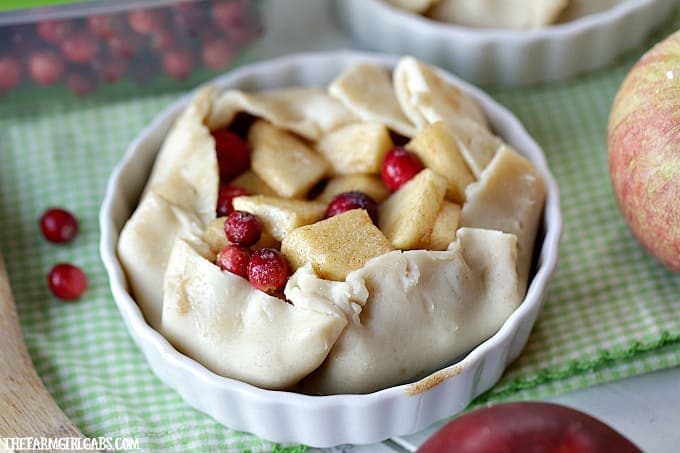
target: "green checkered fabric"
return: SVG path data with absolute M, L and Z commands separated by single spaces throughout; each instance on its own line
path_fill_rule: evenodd
M 262 451 L 299 449 L 303 447 L 282 447 L 224 427 L 185 404 L 175 392 L 163 385 L 153 374 L 127 332 L 115 306 L 98 253 L 98 212 L 109 173 L 137 132 L 178 95 L 177 87 L 159 85 L 141 90 L 123 84 L 77 100 L 58 88 L 39 90 L 23 89 L 0 97 L 0 247 L 6 261 L 26 341 L 39 375 L 62 409 L 87 436 L 135 437 L 146 451 Z M 489 94 L 514 111 L 543 148 L 560 186 L 565 225 L 559 265 L 546 302 L 525 351 L 493 389 L 480 397 L 475 404 L 514 399 L 538 398 L 680 364 L 680 277 L 659 265 L 634 241 L 618 211 L 608 182 L 604 132 L 611 101 L 626 73 L 645 48 L 680 26 L 679 13 L 643 47 L 606 69 L 566 83 L 518 89 L 492 89 Z M 79 302 L 60 303 L 48 291 L 44 277 L 52 265 L 63 260 L 77 264 L 89 274 L 89 290 Z M 74 243 L 63 246 L 48 244 L 41 236 L 38 225 L 40 214 L 49 206 L 63 206 L 76 214 L 82 231 Z M 199 80 L 195 79 L 180 88 L 185 89 Z

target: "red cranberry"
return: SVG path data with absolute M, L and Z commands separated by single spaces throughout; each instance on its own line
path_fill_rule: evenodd
M 128 66 L 127 60 L 123 58 L 111 55 L 110 56 L 93 59 L 92 68 L 96 74 L 98 79 L 106 83 L 116 83 L 124 76 Z
M 171 31 L 165 30 L 160 30 L 151 34 L 151 46 L 155 51 L 161 52 L 170 50 L 175 47 L 177 43 L 177 39 L 175 35 Z
M 128 24 L 132 30 L 140 34 L 150 34 L 160 30 L 164 27 L 165 21 L 165 16 L 163 11 L 159 9 L 141 9 L 130 12 L 128 15 Z
M 223 185 L 225 186 L 220 186 L 217 203 L 216 212 L 218 217 L 226 216 L 233 211 L 233 207 L 232 202 L 233 198 L 240 196 L 249 195 L 248 191 L 241 187 L 233 185 Z
M 96 15 L 88 17 L 87 22 L 89 30 L 96 36 L 107 39 L 120 34 L 124 27 L 122 16 L 109 14 L 105 14 L 103 15 Z
M 219 268 L 225 271 L 228 271 L 247 279 L 248 277 L 248 266 L 251 256 L 251 252 L 248 247 L 241 245 L 228 245 L 219 252 L 216 259 L 216 263 Z
M 417 155 L 400 147 L 395 147 L 388 152 L 382 164 L 381 171 L 383 181 L 391 191 L 395 191 L 418 173 L 424 168 L 422 163 Z
M 111 54 L 124 59 L 130 59 L 135 55 L 141 46 L 141 41 L 138 35 L 130 34 L 122 34 L 113 36 L 107 39 L 107 46 Z
M 224 228 L 227 238 L 230 242 L 248 246 L 255 244 L 260 238 L 262 231 L 262 225 L 258 217 L 250 213 L 242 211 L 232 211 L 227 217 L 225 221 Z
M 76 236 L 78 232 L 78 224 L 76 218 L 69 212 L 60 208 L 49 208 L 42 216 L 40 220 L 40 225 L 42 233 L 48 241 L 56 243 L 66 243 L 72 241 Z
M 239 24 L 241 25 L 236 25 L 230 28 L 226 33 L 230 42 L 234 45 L 237 46 L 246 44 L 254 40 L 261 32 L 261 28 L 248 24 Z
M 248 279 L 255 288 L 270 294 L 276 294 L 282 291 L 287 281 L 290 270 L 287 262 L 285 258 L 279 251 L 269 248 L 264 248 L 253 251 L 248 267 Z
M 47 50 L 33 52 L 29 59 L 29 71 L 35 82 L 41 85 L 50 85 L 58 81 L 63 75 L 65 67 L 63 60 L 54 52 Z
M 165 52 L 162 57 L 162 63 L 165 73 L 170 77 L 180 80 L 186 79 L 192 72 L 194 64 L 194 59 L 192 53 L 187 49 L 174 49 Z
M 229 1 L 221 1 L 213 2 L 211 9 L 213 20 L 218 27 L 226 31 L 235 26 L 238 26 L 241 22 L 241 18 L 243 11 L 243 7 L 241 3 L 236 1 L 231 0 Z
M 233 60 L 234 56 L 234 50 L 230 44 L 224 39 L 214 39 L 206 40 L 203 45 L 201 53 L 203 63 L 208 69 L 217 70 L 223 69 L 229 66 Z
M 0 56 L 0 90 L 9 90 L 15 88 L 21 81 L 23 70 L 22 65 L 20 60 L 11 56 Z
M 63 39 L 72 34 L 75 29 L 75 26 L 73 22 L 66 20 L 49 20 L 38 23 L 36 28 L 37 30 L 37 34 L 45 41 L 51 44 L 58 45 Z
M 99 47 L 98 40 L 90 34 L 85 32 L 80 32 L 66 38 L 62 41 L 60 48 L 62 53 L 67 60 L 77 63 L 87 63 L 93 58 L 98 51 Z
M 215 146 L 220 174 L 221 179 L 228 180 L 232 179 L 248 169 L 250 166 L 250 151 L 246 142 L 239 136 L 227 129 L 223 129 L 211 132 L 215 141 Z
M 88 282 L 87 278 L 83 271 L 79 268 L 71 264 L 65 263 L 61 263 L 54 266 L 49 272 L 47 278 L 48 285 L 53 294 L 60 299 L 69 301 L 77 299 L 86 291 Z
M 180 34 L 195 37 L 201 32 L 201 30 L 206 28 L 207 14 L 206 7 L 193 1 L 188 1 L 175 4 L 171 6 L 172 13 L 175 27 L 179 30 Z
M 80 72 L 76 72 L 69 75 L 67 79 L 67 83 L 71 91 L 75 94 L 79 96 L 85 96 L 91 93 L 96 89 L 97 85 L 96 78 L 92 74 Z
M 373 223 L 377 223 L 378 214 L 377 205 L 375 201 L 371 197 L 364 193 L 359 191 L 348 191 L 336 195 L 329 204 L 325 216 L 326 218 L 334 216 L 353 209 L 365 209 L 371 218 Z

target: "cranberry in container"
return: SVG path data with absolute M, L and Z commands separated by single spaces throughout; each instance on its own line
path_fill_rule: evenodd
M 25 90 L 28 94 L 37 87 L 58 87 L 79 97 L 88 96 L 113 84 L 126 83 L 133 87 L 154 82 L 165 88 L 199 84 L 238 63 L 239 57 L 262 33 L 259 0 L 166 0 L 143 2 L 128 0 L 68 1 L 56 6 L 52 0 L 30 2 L 36 7 L 17 9 L 0 5 L 0 98 L 13 91 Z

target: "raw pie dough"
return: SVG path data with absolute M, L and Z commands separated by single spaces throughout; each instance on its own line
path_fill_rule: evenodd
M 339 75 L 328 89 L 289 88 L 259 93 L 229 90 L 217 96 L 213 87 L 201 88 L 175 123 L 161 149 L 139 205 L 121 232 L 117 250 L 133 295 L 149 324 L 162 333 L 176 348 L 217 373 L 265 388 L 288 389 L 313 393 L 366 393 L 417 379 L 448 364 L 496 332 L 522 300 L 528 279 L 533 247 L 546 190 L 532 163 L 508 147 L 491 132 L 481 109 L 472 98 L 440 77 L 434 69 L 406 56 L 397 65 L 392 78 L 380 67 L 364 62 Z M 288 279 L 284 292 L 287 302 L 254 289 L 247 280 L 219 269 L 214 263 L 214 247 L 205 242 L 204 229 L 214 221 L 219 177 L 211 130 L 228 125 L 238 112 L 246 112 L 300 137 L 312 147 L 338 128 L 367 121 L 380 122 L 411 139 L 431 123 L 444 122 L 454 134 L 464 162 L 474 179 L 467 187 L 462 209 L 448 201 L 448 211 L 460 216 L 461 224 L 446 251 L 397 250 L 369 259 L 364 266 L 349 273 L 344 281 L 323 280 L 309 264 L 299 267 Z M 369 185 L 373 176 L 356 174 L 334 182 L 359 181 Z M 376 85 L 368 90 L 361 81 Z M 249 169 L 249 180 L 258 179 Z

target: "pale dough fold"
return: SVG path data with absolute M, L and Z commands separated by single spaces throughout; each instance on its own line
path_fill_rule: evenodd
M 495 333 L 521 302 L 516 271 L 516 236 L 490 230 L 462 228 L 447 251 L 436 252 L 420 250 L 391 252 L 372 259 L 362 268 L 349 274 L 346 280 L 355 288 L 363 284 L 369 293 L 358 322 L 350 322 L 321 367 L 302 382 L 299 388 L 304 392 L 321 394 L 367 393 L 417 379 L 449 363 Z
M 288 130 L 313 141 L 317 140 L 327 133 L 345 124 L 356 121 L 356 117 L 341 103 L 327 94 L 325 90 L 316 88 L 286 88 L 256 93 L 249 93 L 237 90 L 229 90 L 225 92 L 214 101 L 211 115 L 207 122 L 211 130 L 227 126 L 239 112 L 245 112 L 266 120 L 280 128 Z
M 427 15 L 434 19 L 458 24 L 471 27 L 511 29 L 530 29 L 542 27 L 555 22 L 560 14 L 569 3 L 569 0 L 441 0 L 428 11 Z
M 546 195 L 546 188 L 542 179 L 531 162 L 504 144 L 481 174 L 479 180 L 466 187 L 466 201 L 461 210 L 461 226 L 495 229 L 516 235 L 518 239 L 518 260 L 517 264 L 520 286 L 520 293 L 523 297 L 526 290 L 534 247 L 535 240 Z
M 431 6 L 441 0 L 386 0 L 390 3 L 400 8 L 408 10 L 413 12 L 420 13 L 424 12 Z
M 402 111 L 396 96 L 390 77 L 386 71 L 375 64 L 364 62 L 355 65 L 336 78 L 329 87 L 329 94 L 341 102 L 360 119 L 367 121 L 378 121 L 403 136 L 412 137 L 416 132 L 416 128 Z
M 322 281 L 315 288 L 324 292 L 324 296 L 314 292 L 314 288 L 307 288 L 309 292 L 289 291 L 288 296 L 294 305 L 255 289 L 246 279 L 222 270 L 193 250 L 185 241 L 178 240 L 173 249 L 164 279 L 165 297 L 163 305 L 162 332 L 177 349 L 198 361 L 216 373 L 268 389 L 283 389 L 293 385 L 321 364 L 347 323 L 345 313 L 334 305 L 333 300 L 350 311 L 353 304 L 349 299 L 351 294 L 346 283 Z M 295 285 L 297 275 L 293 275 L 287 286 Z M 310 274 L 311 270 L 309 266 L 297 272 Z
M 440 121 L 451 123 L 464 119 L 475 121 L 484 127 L 488 127 L 486 117 L 476 101 L 460 89 L 441 78 L 432 67 L 426 65 L 412 57 L 403 57 L 398 62 L 393 72 L 393 83 L 396 95 L 403 111 L 419 130 L 428 124 Z
M 157 329 L 160 325 L 163 292 L 162 281 L 170 251 L 176 238 L 182 238 L 198 245 L 204 225 L 215 217 L 219 177 L 214 141 L 204 122 L 209 113 L 212 99 L 215 95 L 214 87 L 210 86 L 198 91 L 187 108 L 179 116 L 163 143 L 141 200 L 135 211 L 123 228 L 118 243 L 118 254 L 126 274 L 133 295 L 149 324 Z

